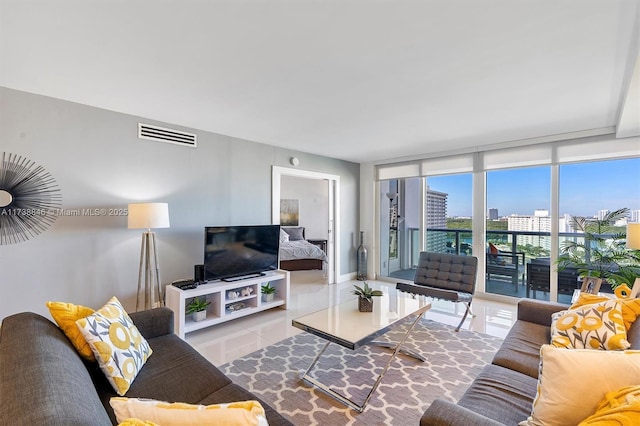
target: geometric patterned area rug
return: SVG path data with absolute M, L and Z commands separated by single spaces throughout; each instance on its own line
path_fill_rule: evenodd
M 353 410 L 300 379 L 313 359 L 327 341 L 307 333 L 302 333 L 223 365 L 219 368 L 234 382 L 251 391 L 297 425 L 418 425 L 420 417 L 433 400 L 440 397 L 453 402 L 458 400 L 486 364 L 490 362 L 503 339 L 461 329 L 457 334 L 453 327 L 422 318 L 405 343 L 404 347 L 416 351 L 428 359 L 425 363 L 399 353 L 361 414 Z M 353 351 L 331 343 L 312 371 L 312 376 L 361 404 L 391 355 L 390 349 L 369 345 Z M 398 341 L 406 330 L 407 322 L 377 340 Z

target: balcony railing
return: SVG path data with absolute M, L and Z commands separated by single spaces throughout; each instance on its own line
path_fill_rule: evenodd
M 511 258 L 518 264 L 515 268 L 521 268 L 516 272 L 512 271 L 511 275 L 507 274 L 501 275 L 491 273 L 486 276 L 486 291 L 493 293 L 519 297 L 531 297 L 527 288 L 527 264 L 534 261 L 534 263 L 545 262 L 550 265 L 551 234 L 547 232 L 496 230 L 486 230 L 486 241 L 493 244 L 502 252 L 510 253 L 506 258 Z M 426 246 L 428 251 L 467 255 L 472 255 L 472 231 L 468 229 L 428 228 Z M 576 242 L 584 242 L 584 233 L 559 233 L 560 240 L 572 240 Z M 548 300 L 549 294 L 534 293 L 532 296 Z M 412 252 L 419 250 L 414 244 L 420 244 L 412 238 Z M 610 234 L 605 234 L 601 237 L 614 237 Z M 496 269 L 488 265 L 486 270 Z M 586 255 L 587 263 L 589 258 L 588 250 Z M 566 299 L 566 295 L 560 295 Z M 566 302 L 569 300 L 560 300 Z

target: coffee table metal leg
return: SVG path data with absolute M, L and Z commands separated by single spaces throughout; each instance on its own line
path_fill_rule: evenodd
M 404 348 L 400 348 L 399 352 L 406 355 L 423 362 L 427 361 L 425 357 L 417 352 L 409 349 Z M 397 345 L 393 342 L 385 341 L 373 341 L 368 344 L 390 349 L 394 349 Z
M 327 342 L 306 371 L 303 376 L 302 379 L 315 386 L 330 396 L 355 410 L 359 412 L 363 412 L 371 397 L 379 385 L 382 379 L 388 370 L 392 362 L 397 356 L 406 340 L 414 328 L 423 316 L 424 312 L 417 316 L 400 341 L 395 346 L 393 352 L 383 370 L 379 375 L 373 386 L 362 404 L 358 404 L 345 396 L 308 375 L 317 362 L 319 358 L 331 342 Z
M 328 341 L 327 342 L 321 350 L 316 356 L 304 374 L 303 377 L 304 378 L 308 377 L 308 374 L 315 365 L 320 357 L 325 351 L 328 346 L 328 345 L 332 342 Z

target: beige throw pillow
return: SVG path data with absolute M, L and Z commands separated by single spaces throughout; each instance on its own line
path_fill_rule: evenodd
M 576 425 L 594 413 L 607 393 L 628 386 L 637 385 L 640 381 L 640 351 L 602 351 L 587 349 L 569 349 L 559 348 L 544 344 L 541 348 L 541 364 L 538 385 L 538 391 L 534 401 L 531 416 L 519 426 L 559 426 Z

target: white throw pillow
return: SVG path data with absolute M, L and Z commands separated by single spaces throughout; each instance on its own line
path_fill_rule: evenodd
M 280 243 L 289 241 L 289 234 L 282 229 L 280 229 L 279 240 Z

